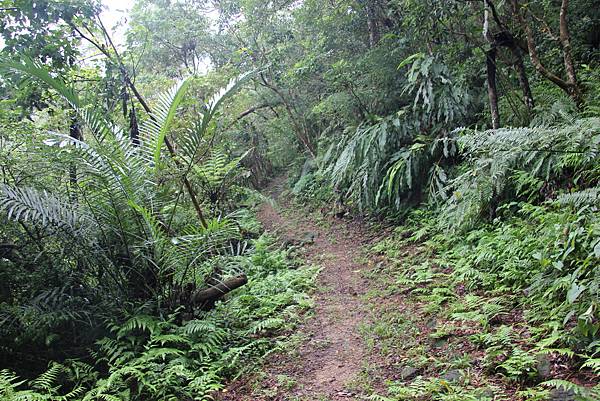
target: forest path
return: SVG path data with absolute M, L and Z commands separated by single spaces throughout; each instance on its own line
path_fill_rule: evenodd
M 254 392 L 247 388 L 229 389 L 232 393 L 226 398 L 235 400 L 320 401 L 359 400 L 358 384 L 362 372 L 368 367 L 370 356 L 360 332 L 361 325 L 367 324 L 368 305 L 362 298 L 369 289 L 369 283 L 360 273 L 369 268 L 366 263 L 361 262 L 363 248 L 375 238 L 360 221 L 347 221 L 308 214 L 301 208 L 294 208 L 281 197 L 285 181 L 283 176 L 271 183 L 268 194 L 275 200 L 275 204 L 264 203 L 257 216 L 267 231 L 275 234 L 283 241 L 294 243 L 304 242 L 303 257 L 306 265 L 316 265 L 322 268 L 317 280 L 314 314 L 298 329 L 304 340 L 293 356 L 287 355 L 273 355 L 264 367 L 265 377 L 254 385 Z

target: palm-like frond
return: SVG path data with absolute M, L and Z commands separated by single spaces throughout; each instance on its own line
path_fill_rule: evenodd
M 149 147 L 153 150 L 153 157 L 155 166 L 159 165 L 161 150 L 164 144 L 167 133 L 168 133 L 175 118 L 177 110 L 180 106 L 189 87 L 192 78 L 189 77 L 176 83 L 170 90 L 159 95 L 157 103 L 149 119 L 142 125 L 141 130 L 142 135 L 147 142 Z
M 51 196 L 47 191 L 3 185 L 0 189 L 2 209 L 10 219 L 61 228 L 75 235 L 86 235 L 91 241 L 81 243 L 78 251 L 91 259 L 90 270 L 104 278 L 106 270 L 120 291 L 133 291 L 137 294 L 152 295 L 174 290 L 189 277 L 188 272 L 194 271 L 194 280 L 201 282 L 209 270 L 212 260 L 226 255 L 233 239 L 239 239 L 239 227 L 230 219 L 208 219 L 209 226 L 177 232 L 171 225 L 172 219 L 162 219 L 160 215 L 166 210 L 175 211 L 180 203 L 177 195 L 157 188 L 158 170 L 162 148 L 170 132 L 192 78 L 180 81 L 167 92 L 159 96 L 155 109 L 143 127 L 140 141 L 132 142 L 124 129 L 107 121 L 99 109 L 84 104 L 75 91 L 53 76 L 43 67 L 24 57 L 20 63 L 0 58 L 0 69 L 13 71 L 37 79 L 56 91 L 78 114 L 78 118 L 96 138 L 85 142 L 60 133 L 48 133 L 47 140 L 35 150 L 56 155 L 49 163 L 54 163 L 52 170 L 66 174 L 76 170 L 76 182 L 70 174 L 70 197 L 64 202 L 59 195 L 60 187 Z M 197 161 L 200 150 L 206 146 L 203 139 L 216 127 L 215 118 L 221 105 L 250 75 L 246 74 L 233 80 L 206 103 L 193 128 L 179 136 L 178 152 L 173 174 L 178 179 L 184 179 Z M 232 160 L 208 162 L 202 170 L 211 183 L 222 182 L 239 164 L 240 158 Z M 235 264 L 227 261 L 223 266 L 228 269 Z M 172 284 L 163 288 L 156 288 L 166 282 Z
M 179 142 L 180 155 L 183 159 L 188 161 L 188 165 L 194 162 L 204 144 L 204 140 L 210 135 L 210 131 L 215 128 L 212 125 L 213 119 L 217 114 L 220 107 L 225 100 L 239 89 L 240 87 L 255 72 L 250 72 L 241 75 L 231 80 L 228 85 L 211 97 L 204 106 L 200 116 L 196 122 L 195 127 Z
M 30 222 L 44 226 L 51 225 L 61 229 L 66 229 L 72 234 L 79 235 L 86 231 L 91 231 L 90 219 L 81 210 L 77 210 L 74 205 L 67 204 L 44 190 L 37 190 L 33 188 L 20 188 L 14 187 L 4 184 L 0 184 L 0 208 L 6 212 L 8 218 L 17 221 Z

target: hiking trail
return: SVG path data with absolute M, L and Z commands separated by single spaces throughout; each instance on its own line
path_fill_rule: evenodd
M 264 368 L 267 377 L 258 386 L 278 388 L 277 377 L 287 377 L 294 383 L 293 387 L 278 389 L 269 400 L 325 400 L 330 401 L 359 399 L 354 385 L 371 357 L 367 351 L 360 330 L 360 325 L 366 323 L 368 306 L 361 298 L 369 289 L 369 281 L 360 275 L 368 266 L 360 261 L 363 249 L 374 237 L 361 221 L 348 221 L 324 217 L 317 219 L 300 209 L 293 209 L 281 196 L 285 182 L 283 177 L 274 180 L 267 193 L 274 199 L 273 203 L 265 202 L 259 210 L 258 217 L 268 233 L 276 234 L 283 242 L 303 244 L 304 265 L 319 265 L 321 269 L 316 285 L 314 315 L 298 328 L 305 340 L 300 346 L 294 358 L 284 355 L 275 355 L 269 358 Z M 253 396 L 247 386 L 229 389 L 227 400 L 265 400 L 264 396 Z

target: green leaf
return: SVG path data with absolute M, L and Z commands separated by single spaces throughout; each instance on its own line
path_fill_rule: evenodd
M 176 112 L 182 101 L 191 81 L 190 77 L 179 82 L 167 93 L 160 97 L 160 107 L 153 115 L 156 120 L 154 123 L 158 125 L 159 131 L 154 151 L 154 160 L 155 166 L 158 166 L 160 159 L 160 154 L 163 143 L 164 144 L 166 135 L 170 128 L 176 114 Z
M 586 288 L 585 286 L 579 286 L 577 283 L 573 282 L 572 285 L 567 294 L 567 299 L 569 303 L 573 303 L 581 294 Z
M 424 53 L 417 53 L 410 56 L 405 59 L 398 65 L 397 69 L 399 70 L 405 66 L 413 62 L 414 60 L 419 59 L 424 57 Z

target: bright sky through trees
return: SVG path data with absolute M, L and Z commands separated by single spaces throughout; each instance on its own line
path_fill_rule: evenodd
M 126 27 L 128 23 L 129 12 L 133 4 L 133 0 L 102 0 L 102 2 L 106 8 L 101 15 L 101 18 L 106 27 L 113 33 L 115 41 L 120 45 L 122 45 L 124 41 L 124 35 Z

